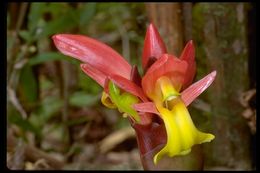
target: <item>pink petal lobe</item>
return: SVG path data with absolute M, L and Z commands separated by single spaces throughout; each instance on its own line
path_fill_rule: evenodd
M 154 57 L 158 59 L 161 55 L 167 52 L 166 47 L 158 31 L 154 25 L 154 24 L 151 23 L 147 29 L 145 38 L 144 43 L 143 53 L 142 58 L 142 63 L 143 69 L 145 69 L 147 68 L 147 64 L 150 58 Z
M 195 75 L 196 71 L 195 53 L 194 44 L 193 46 L 193 42 L 191 39 L 186 45 L 180 57 L 180 59 L 186 61 L 188 63 L 188 67 L 185 79 L 183 88 L 185 89 L 187 87 L 191 84 Z
M 185 105 L 187 106 L 194 100 L 205 90 L 209 87 L 214 80 L 216 76 L 217 71 L 213 71 L 202 79 L 198 81 L 189 87 L 181 93 L 181 97 L 184 102 Z
M 130 78 L 131 68 L 127 61 L 111 48 L 105 44 L 101 42 L 91 38 L 84 36 L 80 35 L 62 34 L 57 34 L 52 37 L 55 45 L 59 51 L 66 55 L 76 58 L 85 63 L 87 63 L 105 74 L 116 74 L 124 77 L 128 79 Z
M 142 90 L 142 88 L 141 88 L 131 81 L 118 75 L 111 75 L 109 78 L 120 88 L 138 97 L 143 101 L 145 102 L 148 101 L 148 100 L 144 94 Z
M 158 78 L 162 77 L 160 76 L 165 76 L 169 77 L 174 87 L 178 88 L 177 87 L 182 85 L 183 83 L 187 68 L 187 63 L 186 61 L 182 61 L 174 56 L 173 55 L 163 54 L 162 57 L 157 60 L 148 70 L 142 80 L 142 86 L 144 91 L 146 95 L 150 97 L 154 91 L 155 84 Z
M 160 115 L 156 108 L 155 104 L 152 102 L 145 102 L 141 103 L 138 103 L 133 105 L 133 107 L 136 111 L 141 112 L 146 112 L 155 114 Z

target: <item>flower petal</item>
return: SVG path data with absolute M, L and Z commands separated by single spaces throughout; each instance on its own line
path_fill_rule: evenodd
M 91 65 L 94 68 L 102 72 L 107 75 L 108 74 L 116 74 L 124 77 L 130 80 L 131 67 L 126 60 L 111 48 L 103 43 L 91 38 L 84 36 L 80 35 L 62 34 L 57 34 L 52 37 L 54 41 L 55 46 L 64 54 L 73 57 Z
M 186 45 L 180 57 L 180 59 L 186 61 L 188 64 L 187 73 L 186 73 L 184 82 L 183 87 L 184 89 L 191 84 L 195 75 L 196 71 L 195 53 L 194 44 L 193 46 L 193 42 L 191 39 Z
M 156 149 L 157 151 L 158 149 L 158 147 L 160 147 L 159 149 L 165 145 L 167 139 L 166 134 L 166 132 L 164 124 L 152 123 L 144 125 L 135 123 L 131 123 L 131 126 L 135 129 L 137 138 L 138 146 L 141 156 L 142 157 Z
M 142 86 L 144 91 L 147 96 L 151 99 L 155 96 L 155 84 L 158 78 L 162 76 L 167 76 L 171 81 L 175 89 L 178 91 L 180 90 L 182 85 L 184 81 L 185 74 L 187 69 L 187 63 L 186 61 L 182 61 L 174 56 L 173 55 L 163 54 L 148 70 L 142 80 Z
M 181 97 L 185 105 L 187 106 L 194 100 L 205 90 L 209 87 L 214 80 L 216 76 L 217 71 L 213 71 L 202 79 L 198 81 L 186 89 L 181 93 Z
M 141 88 L 131 81 L 118 75 L 112 75 L 108 77 L 110 78 L 108 79 L 110 79 L 120 88 L 140 98 L 142 101 L 147 102 L 148 100 L 144 94 Z
M 156 165 L 158 161 L 161 157 L 166 154 L 171 157 L 173 157 L 179 155 L 184 155 L 188 154 L 191 150 L 191 147 L 196 144 L 200 144 L 205 142 L 209 142 L 214 139 L 214 135 L 208 133 L 204 133 L 198 130 L 193 123 L 193 122 L 187 109 L 182 101 L 179 101 L 173 108 L 172 110 L 169 110 L 163 107 L 157 107 L 163 119 L 165 126 L 167 134 L 167 142 L 163 149 L 157 153 L 154 157 L 154 162 Z
M 81 68 L 83 71 L 85 73 L 98 83 L 100 85 L 104 88 L 105 82 L 106 77 L 107 77 L 105 73 L 104 75 L 104 73 L 100 71 L 88 64 L 81 64 L 81 66 L 80 64 Z
M 143 112 L 153 113 L 159 115 L 159 113 L 156 108 L 154 103 L 152 102 L 141 102 L 143 103 L 138 103 L 133 105 L 133 107 L 136 111 Z
M 167 53 L 166 47 L 158 31 L 154 25 L 154 24 L 151 23 L 147 29 L 145 38 L 144 43 L 143 53 L 142 58 L 142 65 L 144 70 L 146 70 L 147 66 L 147 64 L 150 58 L 155 57 L 156 59 L 160 58 L 162 54 Z

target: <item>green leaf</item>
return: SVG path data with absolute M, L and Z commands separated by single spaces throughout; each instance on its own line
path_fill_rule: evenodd
M 51 61 L 60 60 L 64 60 L 69 61 L 74 64 L 79 65 L 79 62 L 76 60 L 72 58 L 70 58 L 60 53 L 52 52 L 46 52 L 48 53 L 43 53 L 38 55 L 31 58 L 28 62 L 29 65 L 35 65 Z
M 46 7 L 46 3 L 41 3 L 37 2 L 35 3 L 31 3 L 29 15 L 28 13 L 28 26 L 29 32 L 34 33 L 37 27 L 38 23 L 42 17 L 44 10 Z
M 55 19 L 51 20 L 53 21 L 47 22 L 41 29 L 43 30 L 35 37 L 38 39 L 42 38 L 43 37 L 48 37 L 54 34 L 68 31 L 74 27 L 78 25 L 78 12 L 75 10 L 70 9 L 66 14 L 62 15 L 59 18 Z
M 32 66 L 27 65 L 22 69 L 20 79 L 20 85 L 22 89 L 23 93 L 23 94 L 28 101 L 31 102 L 35 102 L 37 100 L 38 92 L 37 88 L 38 86 L 37 82 L 32 70 Z
M 23 30 L 19 32 L 19 36 L 27 42 L 30 42 L 33 38 L 30 32 L 26 30 Z
M 39 138 L 40 136 L 40 129 L 37 128 L 26 119 L 23 119 L 20 114 L 13 113 L 8 116 L 8 121 L 11 123 L 15 124 L 21 128 L 22 129 L 26 131 L 30 131 L 37 135 Z
M 78 107 L 92 106 L 93 105 L 100 99 L 100 94 L 98 95 L 94 95 L 86 94 L 88 93 L 81 91 L 79 91 L 74 93 L 70 96 L 69 103 L 70 105 Z
M 58 96 L 47 96 L 49 97 L 45 97 L 41 104 L 41 106 L 37 109 L 36 109 L 31 113 L 30 118 L 29 117 L 31 123 L 37 127 L 41 128 L 44 124 L 48 122 L 48 120 L 56 115 L 58 115 L 57 113 L 61 110 L 62 106 L 63 105 L 62 100 L 59 99 Z
M 92 19 L 96 12 L 96 3 L 85 3 L 81 9 L 80 10 L 80 23 L 79 21 L 80 26 L 84 26 L 88 25 L 88 24 L 90 20 L 91 19 Z
M 67 11 L 71 10 L 71 5 L 70 7 L 69 3 L 65 2 L 51 2 L 53 3 L 48 3 L 48 5 L 46 7 L 45 12 L 50 13 L 54 18 L 55 20 L 58 16 L 58 18 L 62 15 L 66 13 Z

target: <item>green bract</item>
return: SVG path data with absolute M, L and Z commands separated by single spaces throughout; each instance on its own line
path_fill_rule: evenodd
M 139 99 L 135 96 L 127 92 L 122 92 L 122 94 L 120 90 L 111 80 L 109 83 L 109 93 L 111 101 L 115 104 L 120 112 L 122 112 L 126 113 L 130 116 L 131 116 L 138 122 L 140 122 L 140 117 L 136 111 L 132 108 L 132 105 L 138 103 L 139 101 Z

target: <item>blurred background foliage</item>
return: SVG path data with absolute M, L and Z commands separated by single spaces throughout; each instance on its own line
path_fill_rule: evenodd
M 12 134 L 18 138 L 21 138 L 33 146 L 56 156 L 60 162 L 68 161 L 75 158 L 75 153 L 89 147 L 86 143 L 96 145 L 103 138 L 114 130 L 130 126 L 128 121 L 120 116 L 118 111 L 108 109 L 101 105 L 100 100 L 102 90 L 100 86 L 80 70 L 79 66 L 80 62 L 59 53 L 52 43 L 51 36 L 58 33 L 69 33 L 87 35 L 102 41 L 112 47 L 125 57 L 129 62 L 140 65 L 139 59 L 142 51 L 143 40 L 146 28 L 144 24 L 146 17 L 143 12 L 144 4 L 130 3 L 9 3 L 7 15 L 7 57 L 8 65 L 7 69 L 8 87 L 8 133 Z M 26 168 L 30 169 L 30 163 L 20 158 L 21 165 L 16 166 L 12 161 L 9 166 L 14 169 Z M 130 139 L 130 144 L 136 147 L 135 140 L 132 136 Z M 91 152 L 87 151 L 85 159 L 90 159 Z M 91 169 L 91 167 L 85 165 L 86 168 Z M 140 169 L 140 163 L 138 165 Z
M 149 20 L 145 3 L 36 3 L 8 3 L 7 14 L 7 131 L 8 140 L 7 166 L 12 169 L 142 169 L 135 139 L 134 134 L 127 131 L 130 125 L 126 119 L 122 117 L 118 111 L 108 109 L 100 103 L 102 88 L 95 82 L 81 71 L 79 67 L 80 62 L 72 58 L 63 55 L 57 51 L 52 42 L 51 36 L 58 33 L 82 34 L 99 40 L 107 44 L 117 51 L 131 64 L 137 64 L 140 73 L 142 74 L 141 59 L 144 37 Z M 202 122 L 202 129 L 207 129 L 210 113 L 206 111 L 203 112 L 195 106 L 191 108 L 192 114 L 201 114 L 195 121 Z M 103 139 L 120 129 L 125 138 L 114 142 L 112 146 L 104 145 Z M 206 62 L 198 58 L 198 71 L 197 80 L 206 74 Z M 196 47 L 199 57 L 204 57 L 200 41 L 199 38 Z M 198 7 L 193 9 L 193 16 L 199 14 L 201 9 Z M 110 151 L 106 156 L 97 149 L 101 147 L 102 151 Z M 204 22 L 199 18 L 195 18 L 197 23 Z

